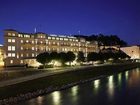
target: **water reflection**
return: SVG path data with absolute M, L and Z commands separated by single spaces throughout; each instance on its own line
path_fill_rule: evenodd
M 122 73 L 119 73 L 118 76 L 118 81 L 120 87 L 122 80 Z
M 53 101 L 53 105 L 60 105 L 60 101 L 61 97 L 60 91 L 56 91 L 51 94 L 52 96 Z
M 97 90 L 99 88 L 100 80 L 95 80 L 94 83 L 94 88 Z
M 70 99 L 72 99 L 72 103 L 75 104 L 77 103 L 78 97 L 78 92 L 79 88 L 78 85 L 71 88 L 71 94 L 72 98 Z
M 113 76 L 109 76 L 108 79 L 108 94 L 110 99 L 112 99 L 114 94 L 114 89 Z
M 126 82 L 128 80 L 129 72 L 127 70 L 125 73 Z
M 77 96 L 78 90 L 78 86 L 75 86 L 71 88 L 72 94 L 72 96 Z
M 43 97 L 42 96 L 38 96 L 40 97 L 37 97 L 37 101 L 38 105 L 42 105 L 43 101 Z

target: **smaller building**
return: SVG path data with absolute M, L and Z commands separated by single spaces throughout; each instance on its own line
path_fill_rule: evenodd
M 135 45 L 133 46 L 123 47 L 120 49 L 132 58 L 130 59 L 135 59 L 140 60 L 140 45 Z

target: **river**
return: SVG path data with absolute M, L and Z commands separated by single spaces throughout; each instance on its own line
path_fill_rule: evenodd
M 140 105 L 140 69 L 138 68 L 132 70 L 123 72 L 106 77 L 90 82 L 83 84 L 78 85 L 65 90 L 52 92 L 52 93 L 44 95 L 45 96 L 40 96 L 36 98 L 19 103 L 18 105 Z

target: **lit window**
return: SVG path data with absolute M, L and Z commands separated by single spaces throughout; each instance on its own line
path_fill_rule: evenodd
M 15 53 L 12 53 L 12 57 L 15 57 Z
M 68 39 L 71 41 L 72 41 L 72 39 Z
M 12 33 L 12 36 L 15 36 L 15 33 Z
M 32 41 L 32 44 L 34 44 L 34 41 Z
M 23 57 L 23 54 L 21 54 L 21 57 Z
M 30 35 L 23 35 L 25 36 L 23 37 L 30 38 Z
M 8 33 L 8 35 L 11 35 L 11 33 Z
M 44 42 L 40 41 L 41 44 Z
M 8 57 L 11 57 L 11 53 L 8 53 Z
M 34 57 L 34 53 L 32 53 L 32 57 Z
M 11 65 L 13 62 L 13 60 L 10 60 Z
M 15 51 L 15 46 L 11 46 L 11 50 L 14 51 Z
M 58 36 L 56 39 L 57 40 L 59 40 Z
M 48 37 L 48 39 L 51 39 L 51 37 Z
M 26 56 L 28 57 L 29 55 L 27 52 Z
M 66 41 L 68 41 L 68 39 L 66 38 L 63 39 Z
M 26 40 L 26 43 L 30 42 L 28 41 L 30 40 Z
M 63 40 L 63 38 L 60 38 L 60 40 Z
M 34 47 L 32 47 L 32 50 L 34 50 Z
M 21 40 L 21 43 L 23 43 L 23 40 Z
M 23 35 L 22 34 L 18 34 L 18 37 L 23 37 Z
M 21 65 L 23 62 L 23 60 L 20 60 Z
M 15 39 L 12 39 L 12 42 L 15 42 Z
M 8 39 L 8 42 L 11 42 L 11 39 Z
M 23 47 L 21 47 L 21 50 L 23 50 Z
M 8 46 L 8 51 L 11 51 L 11 46 Z
M 52 39 L 55 39 L 55 37 L 52 37 Z

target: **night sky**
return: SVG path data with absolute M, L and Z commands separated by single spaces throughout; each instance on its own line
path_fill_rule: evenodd
M 122 39 L 126 41 L 129 45 L 140 44 L 140 0 L 0 0 L 0 43 L 4 44 L 3 43 L 3 30 L 8 28 L 12 28 L 22 32 L 27 32 L 31 33 L 34 32 L 34 28 L 36 27 L 38 32 L 44 32 L 50 34 L 78 34 L 78 31 L 80 31 L 80 34 L 87 34 L 85 35 L 98 34 L 100 33 L 105 34 L 113 34 L 117 35 Z

